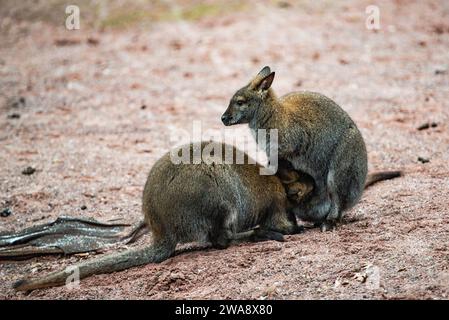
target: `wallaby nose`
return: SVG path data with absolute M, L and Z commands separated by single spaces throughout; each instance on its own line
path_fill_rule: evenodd
M 224 125 L 228 125 L 229 122 L 231 118 L 232 117 L 226 114 L 223 114 L 221 118 L 222 121 Z

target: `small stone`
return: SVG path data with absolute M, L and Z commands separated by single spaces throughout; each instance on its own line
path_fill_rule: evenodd
M 363 283 L 365 283 L 367 279 L 367 277 L 366 273 L 362 272 L 358 272 L 360 273 L 355 273 L 353 277 L 356 281 Z
M 443 34 L 447 32 L 449 32 L 449 26 L 447 26 L 443 24 L 437 24 L 433 26 L 433 31 L 438 34 Z
M 418 157 L 418 161 L 424 164 L 425 163 L 431 162 L 430 161 L 430 159 L 422 157 Z
M 252 63 L 257 64 L 261 63 L 260 62 L 260 59 L 257 57 L 252 57 L 251 59 Z
M 70 46 L 77 45 L 81 43 L 81 40 L 79 39 L 58 39 L 54 42 L 56 46 Z
M 22 116 L 21 115 L 17 113 L 13 113 L 9 115 L 8 114 L 8 119 L 18 119 Z
M 429 123 L 425 123 L 421 125 L 416 129 L 420 131 L 423 130 L 427 129 L 431 126 L 430 125 Z
M 86 197 L 91 198 L 95 198 L 95 194 L 89 193 L 90 192 L 85 192 L 82 194 Z
M 36 169 L 32 167 L 28 166 L 28 167 L 23 170 L 22 169 L 22 174 L 27 175 L 33 175 L 31 174 L 35 173 Z
M 441 67 L 437 67 L 434 72 L 435 75 L 441 75 L 446 73 L 447 71 L 447 67 L 445 66 L 439 66 Z
M 99 39 L 91 37 L 88 37 L 86 43 L 87 41 L 87 44 L 96 46 L 97 45 L 98 45 L 100 41 L 99 40 Z
M 181 50 L 183 46 L 183 45 L 180 41 L 174 40 L 175 41 L 171 41 L 169 45 L 175 50 Z
M 85 205 L 83 205 L 79 208 L 82 210 L 86 210 L 87 208 L 87 206 Z
M 0 212 L 0 216 L 3 217 L 7 217 L 11 215 L 12 213 L 11 209 L 10 208 L 6 208 L 4 209 Z
M 423 124 L 418 127 L 417 126 L 417 130 L 421 131 L 422 130 L 429 129 L 430 127 L 433 128 L 437 127 L 439 125 L 435 122 L 428 122 Z

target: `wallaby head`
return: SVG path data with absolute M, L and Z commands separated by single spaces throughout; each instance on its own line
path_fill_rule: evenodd
M 275 72 L 271 72 L 270 67 L 265 66 L 250 83 L 237 91 L 231 99 L 227 109 L 221 118 L 224 125 L 228 126 L 238 124 L 249 123 L 253 118 L 257 110 L 267 102 L 271 97 L 272 93 L 270 92 L 270 88 L 275 76 Z

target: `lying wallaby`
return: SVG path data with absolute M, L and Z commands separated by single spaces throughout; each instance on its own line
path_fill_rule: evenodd
M 109 273 L 152 262 L 160 262 L 174 255 L 176 244 L 198 241 L 210 241 L 215 248 L 226 248 L 233 241 L 283 240 L 282 235 L 299 233 L 304 229 L 298 226 L 294 215 L 287 215 L 287 200 L 283 186 L 277 176 L 259 175 L 260 165 L 248 164 L 248 155 L 244 156 L 245 164 L 207 164 L 213 161 L 213 153 L 203 156 L 200 164 L 173 164 L 169 152 L 155 163 L 150 172 L 143 193 L 143 212 L 145 221 L 152 233 L 153 243 L 146 247 L 108 255 L 77 264 L 80 278 L 84 278 L 94 274 Z M 18 290 L 27 291 L 40 288 L 63 285 L 74 270 L 62 271 L 52 273 L 40 279 L 19 281 L 13 286 Z M 213 143 L 211 150 L 224 150 L 228 147 L 233 152 L 235 161 L 238 149 L 219 143 Z M 211 148 L 211 143 L 190 144 L 191 155 L 194 148 L 199 147 L 203 150 L 207 144 Z
M 298 217 L 304 220 L 320 223 L 323 229 L 327 229 L 340 219 L 343 211 L 349 209 L 357 203 L 363 191 L 367 174 L 367 154 L 365 144 L 361 134 L 356 125 L 345 111 L 332 100 L 318 93 L 308 92 L 301 92 L 291 93 L 278 98 L 270 87 L 276 74 L 268 67 L 264 67 L 252 81 L 234 94 L 226 111 L 222 117 L 222 121 L 226 126 L 243 123 L 248 123 L 254 134 L 257 129 L 278 129 L 279 148 L 278 153 L 280 159 L 290 162 L 295 170 L 310 176 L 314 183 L 314 190 L 309 200 L 303 202 L 294 210 Z

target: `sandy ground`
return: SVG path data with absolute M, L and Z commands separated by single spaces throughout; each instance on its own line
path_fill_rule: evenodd
M 381 29 L 375 32 L 365 29 L 365 9 L 372 1 L 346 1 L 340 4 L 304 5 L 300 2 L 289 6 L 262 2 L 248 10 L 191 21 L 162 22 L 120 31 L 66 31 L 63 27 L 42 23 L 3 21 L 0 36 L 0 209 L 11 208 L 12 215 L 0 218 L 0 231 L 16 230 L 53 219 L 63 214 L 93 217 L 105 221 L 117 218 L 133 222 L 140 220 L 140 197 L 147 173 L 156 159 L 171 147 L 169 135 L 190 129 L 194 120 L 201 120 L 204 129 L 222 130 L 220 117 L 234 91 L 243 85 L 264 65 L 270 65 L 278 74 L 273 86 L 279 95 L 296 90 L 314 90 L 329 96 L 349 112 L 363 133 L 368 148 L 370 170 L 399 169 L 406 171 L 404 177 L 378 184 L 367 190 L 359 204 L 346 215 L 345 223 L 333 232 L 308 231 L 301 235 L 288 237 L 285 243 L 270 242 L 238 245 L 225 250 L 195 251 L 178 255 L 158 265 L 153 264 L 107 275 L 98 275 L 82 281 L 80 288 L 70 291 L 63 287 L 35 291 L 29 294 L 15 293 L 9 286 L 24 275 L 38 275 L 93 256 L 51 257 L 0 264 L 0 299 L 88 299 L 235 298 L 264 299 L 357 298 L 380 299 L 447 299 L 449 295 L 449 61 L 449 2 L 442 1 L 375 1 L 381 12 Z M 29 165 L 38 170 L 30 176 L 20 173 Z M 416 129 L 425 122 L 435 122 L 437 126 L 422 130 Z M 60 39 L 74 40 L 71 45 L 56 45 Z M 151 240 L 146 235 L 134 247 Z M 429 162 L 421 163 L 417 157 L 428 158 Z M 243 125 L 239 132 L 248 131 Z

